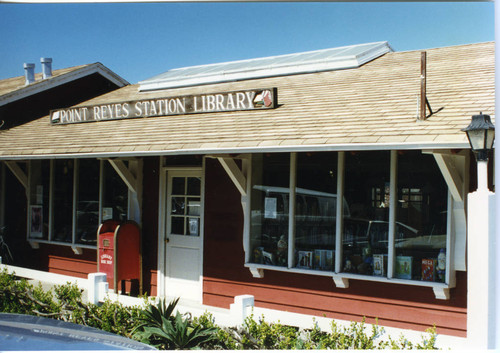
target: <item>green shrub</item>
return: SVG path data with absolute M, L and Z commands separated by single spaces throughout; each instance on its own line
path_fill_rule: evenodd
M 19 278 L 3 269 L 0 273 L 0 312 L 16 313 L 43 316 L 90 326 L 127 337 L 137 339 L 164 349 L 184 349 L 199 348 L 207 350 L 293 349 L 363 349 L 367 350 L 382 349 L 435 349 L 436 337 L 436 327 L 428 329 L 421 342 L 414 344 L 401 335 L 398 339 L 393 339 L 389 336 L 387 340 L 380 339 L 385 330 L 377 325 L 372 325 L 371 330 L 367 330 L 364 319 L 361 323 L 352 322 L 348 327 L 340 326 L 332 319 L 330 332 L 321 331 L 317 323 L 313 321 L 312 329 L 303 330 L 278 323 L 266 322 L 262 316 L 257 322 L 251 314 L 240 327 L 221 327 L 215 324 L 214 316 L 208 312 L 197 318 L 192 318 L 188 315 L 174 314 L 178 299 L 168 304 L 161 299 L 157 306 L 145 299 L 145 308 L 126 306 L 108 299 L 98 305 L 83 303 L 81 290 L 74 284 L 69 283 L 59 286 L 54 286 L 52 290 L 44 291 L 40 285 L 34 286 L 24 279 Z
M 190 349 L 197 348 L 204 343 L 212 340 L 216 330 L 215 328 L 203 327 L 198 324 L 194 324 L 189 317 L 184 317 L 178 311 L 174 316 L 173 314 L 179 298 L 166 305 L 165 300 L 160 300 L 158 305 L 151 304 L 143 311 L 138 324 L 134 330 L 134 337 L 145 343 L 150 344 L 161 349 Z

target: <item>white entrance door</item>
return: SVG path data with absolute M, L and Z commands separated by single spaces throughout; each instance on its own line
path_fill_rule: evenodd
M 202 192 L 203 188 L 202 169 L 185 171 L 175 170 L 167 172 L 167 184 L 165 237 L 166 241 L 165 262 L 165 295 L 169 297 L 180 297 L 184 299 L 193 300 L 201 303 L 202 295 L 202 270 L 203 202 Z

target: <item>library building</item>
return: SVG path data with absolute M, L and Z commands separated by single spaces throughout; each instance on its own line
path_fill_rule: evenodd
M 238 295 L 252 295 L 256 306 L 283 312 L 361 322 L 422 332 L 435 325 L 438 334 L 459 337 L 467 337 L 469 275 L 467 195 L 477 189 L 477 163 L 464 130 L 474 115 L 489 115 L 494 123 L 495 93 L 494 42 L 401 52 L 395 52 L 386 41 L 284 55 L 174 69 L 132 85 L 100 63 L 54 71 L 43 59 L 43 77 L 26 64 L 26 76 L 0 81 L 0 225 L 4 226 L 15 266 L 83 278 L 119 263 L 110 288 L 168 298 L 175 297 L 209 307 L 228 309 Z M 129 276 L 125 263 L 136 257 L 139 271 Z M 493 161 L 490 157 L 488 188 L 494 192 Z

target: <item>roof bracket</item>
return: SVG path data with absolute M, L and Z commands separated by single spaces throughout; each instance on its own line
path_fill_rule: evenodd
M 27 191 L 28 189 L 28 177 L 18 164 L 17 162 L 13 161 L 3 161 L 23 186 Z
M 108 159 L 108 161 L 127 186 L 129 190 L 135 193 L 137 192 L 137 179 L 127 167 L 123 161 L 122 160 L 112 159 Z
M 234 160 L 235 159 L 229 158 L 217 157 L 217 158 L 236 187 L 242 196 L 246 196 L 247 192 L 246 189 L 246 178 L 244 174 L 237 165 Z

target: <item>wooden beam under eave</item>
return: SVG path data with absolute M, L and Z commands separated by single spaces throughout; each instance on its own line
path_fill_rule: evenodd
M 130 171 L 126 166 L 122 160 L 108 159 L 109 162 L 127 186 L 129 190 L 135 193 L 137 193 L 137 181 Z
M 246 178 L 233 159 L 229 158 L 217 157 L 217 158 L 236 187 L 243 197 L 247 195 L 246 188 Z
M 28 178 L 26 174 L 20 167 L 17 162 L 13 161 L 3 161 L 23 186 L 27 191 L 28 189 Z
M 451 156 L 446 154 L 437 153 L 433 153 L 434 157 L 447 185 L 452 196 L 455 201 L 459 202 L 463 202 L 463 195 L 461 190 L 463 189 L 463 182 L 462 178 L 459 173 Z

